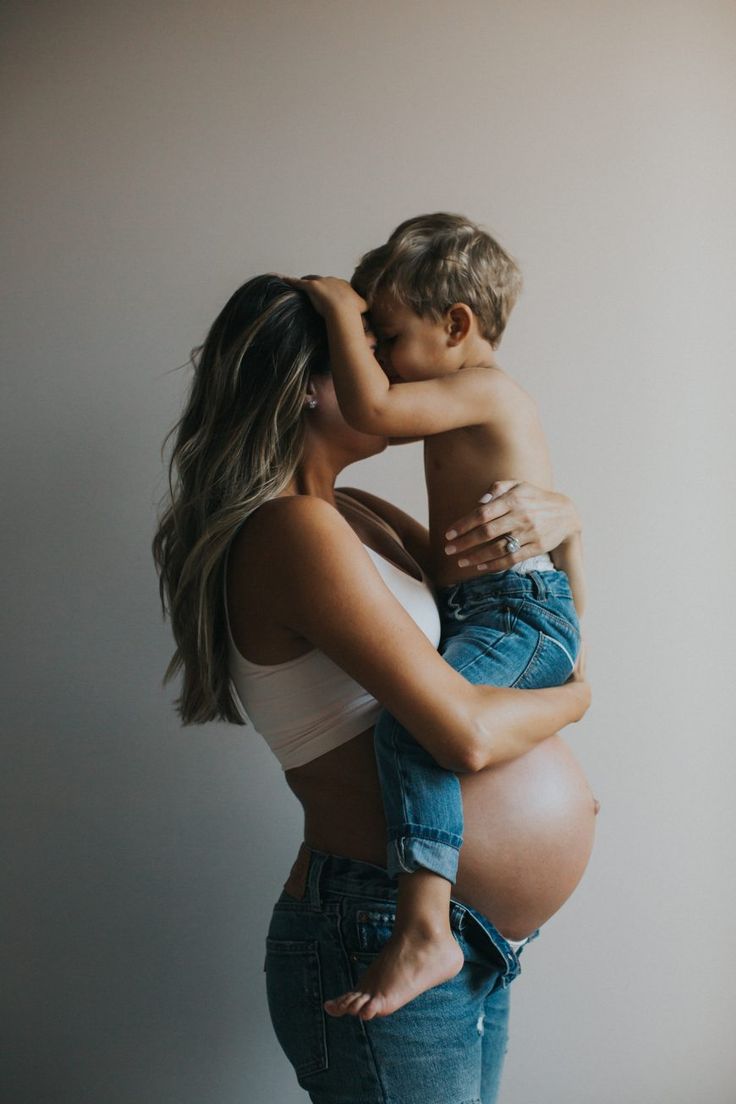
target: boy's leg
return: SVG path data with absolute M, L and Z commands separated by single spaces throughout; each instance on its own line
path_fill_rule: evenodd
M 387 869 L 392 877 L 422 868 L 439 875 L 452 884 L 456 879 L 459 850 L 462 844 L 463 814 L 459 781 L 455 774 L 440 767 L 426 750 L 388 712 L 384 711 L 379 716 L 374 732 L 374 746 L 387 823 L 388 842 Z
M 325 1009 L 333 1016 L 357 1016 L 366 1021 L 389 1015 L 416 998 L 419 994 L 454 977 L 462 966 L 462 954 L 450 928 L 449 912 L 451 884 L 455 880 L 462 837 L 462 801 L 457 776 L 439 767 L 435 761 L 391 715 L 383 711 L 375 728 L 376 755 L 388 825 L 388 871 L 398 882 L 396 921 L 390 940 L 361 977 L 359 987 L 326 1002 Z
M 455 883 L 463 830 L 463 810 L 459 780 L 455 774 L 439 766 L 433 758 L 394 717 L 384 710 L 379 716 L 374 731 L 374 746 L 387 824 L 387 868 L 391 877 L 423 868 Z M 511 685 L 524 670 L 534 649 L 536 635 L 530 627 L 519 623 L 517 633 L 509 632 L 509 623 L 505 615 L 483 611 L 482 617 L 459 624 L 447 624 L 440 651 L 447 662 L 472 683 Z

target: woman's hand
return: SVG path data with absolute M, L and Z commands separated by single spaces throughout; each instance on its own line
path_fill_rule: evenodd
M 474 565 L 494 572 L 508 569 L 522 560 L 551 551 L 580 529 L 580 522 L 575 507 L 568 497 L 558 492 L 542 489 L 526 482 L 500 481 L 493 484 L 476 509 L 453 524 L 446 534 L 448 555 L 462 557 L 459 566 Z M 507 537 L 515 537 L 519 549 L 509 552 L 506 545 Z
M 585 671 L 584 659 L 579 658 L 578 661 L 568 681 L 565 686 L 570 687 L 574 693 L 576 703 L 575 708 L 579 710 L 578 715 L 573 718 L 571 723 L 575 723 L 583 717 L 589 708 L 591 703 L 591 688 L 586 676 Z
M 587 654 L 585 637 L 581 635 L 580 645 L 576 662 L 573 674 L 576 679 L 583 680 L 587 679 L 586 670 L 586 664 Z
M 357 294 L 348 282 L 340 278 L 315 276 L 311 275 L 301 278 L 283 277 L 284 282 L 295 288 L 306 293 L 316 311 L 325 319 L 330 313 L 352 309 L 361 315 L 367 312 L 367 305 L 365 300 Z

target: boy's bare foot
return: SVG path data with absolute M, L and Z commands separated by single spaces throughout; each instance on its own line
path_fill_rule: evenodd
M 445 931 L 428 935 L 413 928 L 402 932 L 395 932 L 375 960 L 361 977 L 357 988 L 324 1003 L 325 1010 L 332 1016 L 354 1015 L 364 1020 L 389 1015 L 425 991 L 455 976 L 462 968 L 464 956 L 449 927 Z

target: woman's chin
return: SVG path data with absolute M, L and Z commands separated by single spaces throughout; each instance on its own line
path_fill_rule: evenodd
M 380 454 L 385 450 L 390 442 L 387 437 L 370 434 L 362 434 L 363 439 L 367 450 L 364 455 L 367 457 Z

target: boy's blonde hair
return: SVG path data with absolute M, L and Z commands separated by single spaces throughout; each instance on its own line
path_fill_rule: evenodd
M 411 308 L 420 316 L 429 316 L 439 321 L 454 303 L 464 303 L 472 309 L 478 320 L 483 336 L 495 347 L 499 342 L 522 286 L 521 274 L 517 264 L 488 233 L 465 217 L 445 212 L 410 218 L 398 226 L 384 245 L 370 251 L 361 258 L 352 279 L 353 288 L 370 304 L 379 296 L 388 296 Z

